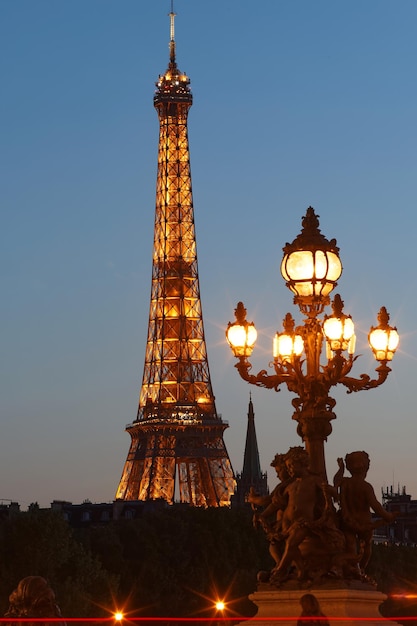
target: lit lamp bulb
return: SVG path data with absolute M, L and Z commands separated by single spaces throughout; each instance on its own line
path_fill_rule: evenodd
M 377 317 L 379 324 L 377 327 L 371 327 L 371 329 L 368 338 L 371 348 L 377 361 L 391 361 L 399 343 L 399 336 L 396 328 L 389 326 L 389 315 L 385 307 L 381 307 Z
M 229 322 L 226 332 L 226 338 L 232 350 L 235 357 L 247 357 L 251 355 L 257 338 L 257 332 L 253 322 L 249 323 L 246 319 L 246 310 L 242 302 L 239 302 L 235 311 L 236 322 L 232 323 Z
M 342 271 L 342 265 L 338 254 L 339 249 L 334 238 L 330 241 L 325 238 L 320 231 L 318 217 L 315 213 L 313 208 L 309 207 L 302 221 L 302 231 L 291 244 L 287 243 L 283 249 L 284 255 L 281 265 L 281 273 L 288 287 L 295 295 L 294 301 L 298 304 L 302 310 L 314 316 L 322 311 L 324 306 L 329 303 L 329 295 L 336 285 Z
M 323 331 L 327 341 L 328 351 L 327 357 L 331 358 L 331 352 L 348 350 L 349 354 L 354 354 L 356 339 L 354 332 L 354 324 L 351 316 L 343 313 L 343 302 L 339 294 L 336 294 L 332 304 L 333 311 L 333 315 L 326 317 L 323 323 Z
M 284 333 L 276 333 L 273 342 L 273 355 L 275 360 L 279 359 L 283 362 L 287 362 L 292 360 L 294 356 L 299 356 L 302 354 L 304 347 L 304 343 L 301 335 L 295 333 L 294 326 L 295 328 L 295 323 L 290 313 L 287 313 L 283 321 Z

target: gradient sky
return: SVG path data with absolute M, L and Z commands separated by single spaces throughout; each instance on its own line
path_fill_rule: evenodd
M 329 478 L 336 471 L 336 458 L 359 448 L 371 456 L 370 479 L 379 497 L 381 487 L 402 485 L 417 499 L 416 355 L 417 351 L 416 239 L 417 217 L 416 113 L 417 3 L 413 0 L 351 0 L 347 2 L 328 0 L 175 0 L 178 67 L 189 75 L 195 100 L 188 119 L 201 294 L 211 375 L 218 409 L 230 426 L 224 437 L 235 471 L 242 470 L 249 393 L 252 388 L 261 465 L 275 484 L 269 464 L 274 454 L 300 444 L 291 408 L 292 395 L 250 387 L 239 378 L 223 335 L 238 300 L 243 300 L 261 335 L 252 358 L 255 372 L 268 366 L 271 359 L 271 341 L 287 311 L 302 321 L 279 271 L 283 245 L 296 237 L 309 204 L 319 213 L 322 233 L 338 241 L 344 271 L 337 288 L 356 324 L 358 358 L 353 374 L 371 373 L 376 366 L 365 339 L 381 305 L 386 305 L 402 337 L 388 382 L 378 389 L 350 395 L 342 388 L 335 391 L 337 417 L 326 449 Z M 53 499 L 112 501 L 131 441 L 123 427 L 135 418 L 143 367 L 150 295 L 158 124 L 152 100 L 155 80 L 168 67 L 169 0 L 0 0 L 0 67 L 1 291 L 1 375 L 0 498 L 18 500 L 24 509 L 33 500 L 47 507 Z

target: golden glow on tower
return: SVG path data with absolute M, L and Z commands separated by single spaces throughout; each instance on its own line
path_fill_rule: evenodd
M 199 286 L 187 122 L 192 100 L 188 76 L 177 68 L 175 57 L 174 14 L 171 9 L 170 61 L 167 71 L 157 80 L 154 101 L 160 123 L 151 294 L 145 360 L 137 419 L 126 427 L 131 439 L 131 446 L 115 498 L 126 500 L 149 500 L 162 498 L 171 504 L 174 500 L 175 483 L 179 484 L 179 500 L 197 506 L 217 506 L 228 505 L 235 486 L 233 472 L 223 440 L 223 433 L 227 425 L 217 413 L 210 377 L 204 332 Z

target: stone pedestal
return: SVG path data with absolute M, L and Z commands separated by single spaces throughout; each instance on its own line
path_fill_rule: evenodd
M 297 589 L 278 589 L 268 585 L 259 585 L 258 590 L 248 597 L 258 608 L 258 613 L 247 624 L 251 626 L 295 626 L 301 611 L 299 599 L 306 593 L 311 593 L 316 596 L 323 613 L 327 616 L 330 626 L 393 626 L 398 623 L 382 618 L 378 608 L 387 597 L 369 585 L 344 586 L 343 582 L 339 587 L 321 587 L 301 590 Z

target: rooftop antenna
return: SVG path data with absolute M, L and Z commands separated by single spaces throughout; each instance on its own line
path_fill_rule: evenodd
M 171 10 L 169 14 L 170 18 L 170 41 L 169 45 L 170 51 L 170 61 L 171 63 L 175 63 L 175 19 L 176 13 L 175 15 L 173 4 L 173 0 L 171 0 Z

